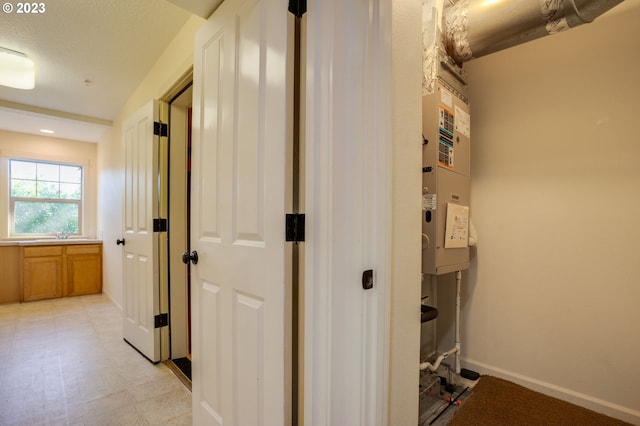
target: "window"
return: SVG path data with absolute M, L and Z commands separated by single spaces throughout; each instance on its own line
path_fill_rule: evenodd
M 12 222 L 12 235 L 44 235 L 61 233 L 70 234 L 81 234 L 82 184 L 83 171 L 82 166 L 75 165 L 10 159 L 9 164 L 10 186 L 10 203 Z

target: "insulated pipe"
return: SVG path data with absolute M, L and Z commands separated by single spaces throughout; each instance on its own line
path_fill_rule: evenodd
M 456 278 L 456 298 L 455 321 L 455 350 L 456 348 L 455 357 L 455 372 L 459 375 L 461 371 L 460 360 L 461 343 L 460 338 L 460 322 L 461 300 L 461 271 L 457 271 L 455 276 Z
M 587 23 L 589 23 L 624 0 L 460 0 L 444 11 L 443 41 L 448 55 L 459 65 L 474 58 L 479 57 Z

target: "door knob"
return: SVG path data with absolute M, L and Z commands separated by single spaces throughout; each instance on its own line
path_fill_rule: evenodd
M 124 238 L 122 239 L 117 239 L 117 240 L 116 244 L 119 245 L 123 245 L 124 247 L 125 243 L 125 239 Z
M 198 264 L 198 256 L 197 251 L 192 251 L 191 254 L 184 252 L 182 255 L 182 260 L 184 264 L 188 264 L 190 260 L 193 265 Z

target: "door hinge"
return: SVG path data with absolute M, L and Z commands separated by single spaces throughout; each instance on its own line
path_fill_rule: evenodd
M 163 137 L 167 137 L 168 135 L 168 125 L 165 123 L 158 122 L 154 122 L 153 131 L 154 135 L 160 136 Z
M 163 327 L 168 326 L 168 313 L 161 313 L 163 314 L 159 314 L 154 317 L 154 328 L 159 328 Z
M 289 0 L 289 4 L 288 8 L 289 12 L 293 13 L 296 17 L 300 18 L 301 17 L 307 12 L 307 1 L 305 0 Z
M 153 232 L 167 232 L 167 219 L 165 218 L 154 218 L 153 221 Z
M 286 214 L 285 225 L 285 236 L 287 242 L 305 242 L 305 215 L 298 213 L 293 213 L 291 214 Z

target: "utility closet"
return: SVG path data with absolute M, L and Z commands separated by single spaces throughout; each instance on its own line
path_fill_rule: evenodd
M 462 367 L 463 346 L 460 337 L 460 318 L 462 273 L 470 267 L 470 248 L 477 240 L 471 220 L 473 211 L 470 205 L 471 173 L 471 109 L 468 97 L 467 79 L 463 66 L 465 62 L 542 37 L 560 32 L 590 22 L 624 0 L 423 0 L 423 16 L 422 153 L 422 280 L 420 362 L 420 425 L 428 425 L 445 416 L 449 416 L 471 393 L 480 374 Z M 454 311 L 455 342 L 451 348 L 439 349 L 436 323 L 438 314 L 447 310 Z M 454 273 L 456 289 L 455 306 L 439 306 L 437 296 L 438 278 Z

